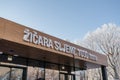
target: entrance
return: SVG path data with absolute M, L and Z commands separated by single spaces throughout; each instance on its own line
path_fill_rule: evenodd
M 75 75 L 73 74 L 61 73 L 60 74 L 60 80 L 75 80 Z
M 4 65 L 0 65 L 0 80 L 26 80 L 26 68 L 19 67 L 9 66 Z

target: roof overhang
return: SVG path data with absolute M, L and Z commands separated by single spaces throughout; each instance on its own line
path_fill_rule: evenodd
M 13 22 L 2 18 L 0 18 L 0 51 L 2 51 L 8 54 L 14 55 L 18 55 L 23 57 L 35 59 L 39 60 L 43 60 L 52 62 L 56 63 L 67 64 L 73 66 L 74 61 L 75 59 L 77 64 L 78 63 L 79 64 L 78 67 L 79 67 L 80 64 L 90 63 L 97 65 L 102 65 L 107 66 L 107 57 L 105 55 L 101 54 L 98 53 L 82 47 L 74 44 L 57 38 L 44 33 L 38 31 L 27 27 Z M 74 57 L 74 60 L 73 59 Z

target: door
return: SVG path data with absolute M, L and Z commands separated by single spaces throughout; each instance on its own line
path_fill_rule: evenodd
M 75 75 L 71 74 L 64 73 L 60 73 L 60 80 L 75 80 Z
M 0 66 L 0 80 L 26 80 L 25 69 L 23 68 L 18 67 L 6 66 Z

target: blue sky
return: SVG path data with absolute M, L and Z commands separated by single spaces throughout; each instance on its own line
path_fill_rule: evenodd
M 120 25 L 120 0 L 0 0 L 0 17 L 2 17 L 16 22 L 29 27 L 33 28 L 51 35 L 62 39 L 67 39 L 71 41 L 77 40 L 83 38 L 87 32 L 92 31 L 104 24 L 107 23 L 113 23 L 117 25 Z

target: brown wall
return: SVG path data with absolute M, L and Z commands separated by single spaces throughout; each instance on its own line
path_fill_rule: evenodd
M 69 60 L 74 56 L 72 54 L 59 51 L 58 51 L 54 49 L 48 48 L 44 46 L 38 45 L 28 42 L 27 42 L 23 40 L 24 32 L 25 28 L 30 29 L 31 33 L 32 31 L 36 31 L 40 36 L 44 36 L 51 39 L 53 41 L 58 41 L 62 43 L 63 44 L 67 44 L 86 51 L 96 56 L 97 56 L 97 60 L 96 61 L 84 58 L 81 57 L 76 55 L 75 58 L 75 59 L 80 60 L 82 60 L 97 64 L 103 65 L 107 66 L 107 60 L 106 56 L 93 51 L 87 49 L 71 43 L 57 38 L 44 33 L 38 31 L 24 26 L 10 21 L 2 18 L 0 18 L 0 39 L 3 39 L 1 40 L 0 41 L 1 43 L 4 47 L 8 47 L 9 50 L 14 49 L 16 52 L 16 54 L 27 57 L 38 59 L 40 59 L 40 57 L 41 57 L 45 58 L 49 60 L 49 59 L 53 61 L 58 60 L 55 62 L 59 62 L 59 59 L 62 63 L 62 58 L 66 58 L 67 63 L 69 61 L 73 62 L 71 61 L 73 60 Z M 2 50 L 6 51 L 7 49 L 1 47 Z M 49 58 L 50 57 L 52 58 Z M 53 58 L 55 59 L 52 59 Z M 63 61 L 64 63 L 64 60 Z

